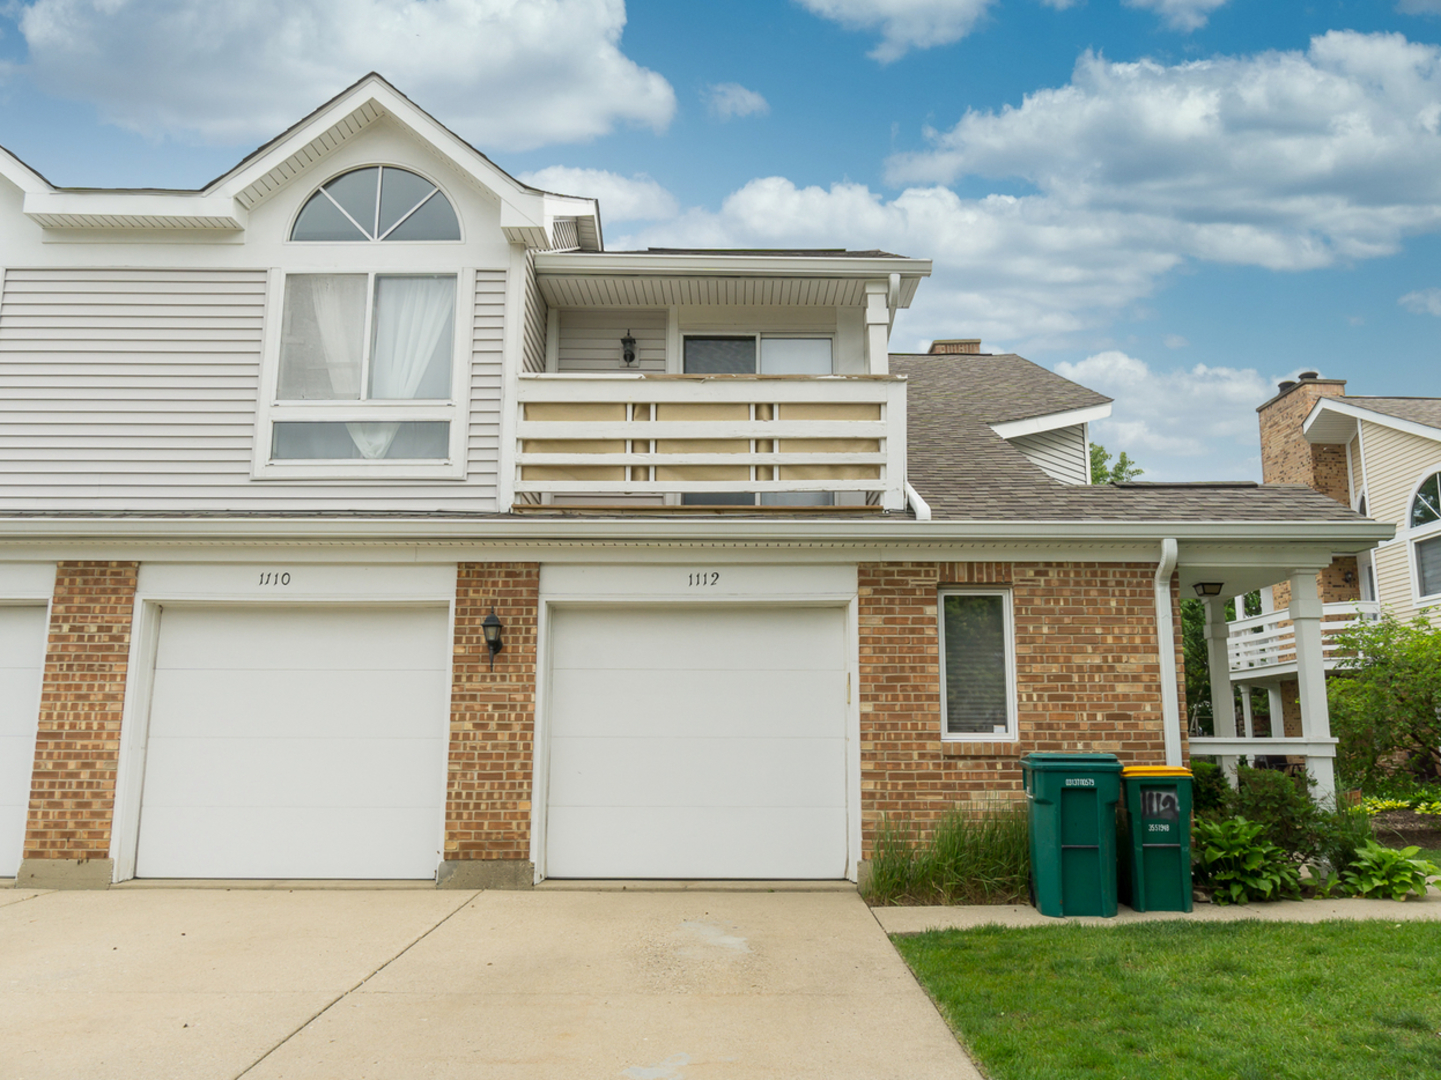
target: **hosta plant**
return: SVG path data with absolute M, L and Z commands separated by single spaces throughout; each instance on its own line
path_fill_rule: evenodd
M 1198 820 L 1194 826 L 1193 850 L 1199 879 L 1212 889 L 1212 900 L 1219 904 L 1246 903 L 1252 900 L 1273 900 L 1285 897 L 1299 897 L 1299 873 L 1296 865 L 1281 848 L 1261 838 L 1264 825 L 1238 817 L 1216 821 Z
M 1386 896 L 1400 902 L 1412 894 L 1424 897 L 1430 881 L 1441 875 L 1441 868 L 1424 859 L 1418 858 L 1420 848 L 1415 846 L 1398 849 L 1387 848 L 1370 840 L 1358 849 L 1350 868 L 1342 872 L 1342 877 L 1351 892 L 1361 897 Z

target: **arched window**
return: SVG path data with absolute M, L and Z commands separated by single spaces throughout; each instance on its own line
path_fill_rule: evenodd
M 290 238 L 297 241 L 460 241 L 458 217 L 448 199 L 431 182 L 410 171 L 392 166 L 373 166 L 356 169 L 330 180 L 311 196 L 297 216 Z
M 1441 472 L 1430 476 L 1418 489 L 1413 499 L 1410 516 L 1410 528 L 1418 528 L 1441 520 Z

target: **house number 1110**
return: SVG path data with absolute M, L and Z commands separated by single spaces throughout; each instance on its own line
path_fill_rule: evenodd
M 264 586 L 288 586 L 291 581 L 291 576 L 289 572 L 264 572 L 259 575 L 259 580 L 258 584 Z
M 707 587 L 717 585 L 720 576 L 719 572 L 707 572 L 691 573 L 688 578 L 688 584 L 692 587 Z

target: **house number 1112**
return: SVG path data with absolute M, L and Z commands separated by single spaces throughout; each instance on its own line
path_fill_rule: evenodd
M 717 585 L 720 575 L 718 571 L 707 572 L 691 573 L 688 578 L 688 585 L 692 587 L 707 587 Z

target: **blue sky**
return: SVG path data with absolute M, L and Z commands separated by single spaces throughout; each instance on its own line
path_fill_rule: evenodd
M 896 326 L 895 348 L 922 348 L 932 336 L 982 336 L 989 350 L 1014 350 L 1116 398 L 1115 416 L 1093 434 L 1142 462 L 1150 479 L 1260 478 L 1254 410 L 1280 379 L 1309 368 L 1349 380 L 1351 393 L 1441 396 L 1441 0 L 799 0 L 729 4 L 643 0 L 257 0 L 239 6 L 194 0 L 16 0 L 0 5 L 0 143 L 59 185 L 197 187 L 372 68 L 511 170 L 548 187 L 601 197 L 608 246 L 873 246 L 936 260 L 936 275 Z

